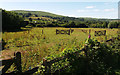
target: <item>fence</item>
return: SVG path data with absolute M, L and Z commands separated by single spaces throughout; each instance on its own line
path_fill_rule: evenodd
M 109 42 L 109 41 L 113 42 L 117 39 L 119 42 L 120 40 L 120 35 L 116 36 L 118 37 L 113 37 L 107 40 L 105 40 L 105 42 Z M 106 38 L 107 38 L 107 37 L 106 36 Z
M 2 66 L 5 65 L 1 72 L 2 72 L 2 75 L 3 75 L 6 74 L 4 75 L 9 74 L 19 74 L 23 75 L 27 74 L 31 74 L 35 73 L 38 69 L 40 67 L 36 67 L 30 70 L 23 72 L 22 73 L 21 59 L 21 53 L 19 52 L 15 53 L 14 52 L 14 57 L 10 59 L 6 60 L 4 60 L 0 61 L 1 64 L 2 62 Z M 48 60 L 44 58 L 43 59 L 43 63 L 41 65 L 45 66 L 45 69 L 44 74 L 46 74 L 47 72 L 47 74 L 51 73 L 51 68 L 52 64 L 53 64 L 62 60 L 65 59 L 69 58 L 69 56 L 75 54 L 75 55 L 79 55 L 79 53 L 84 51 L 84 52 L 87 58 L 88 56 L 88 52 L 87 54 L 88 50 L 88 46 L 87 45 L 82 49 L 77 51 L 70 54 L 69 53 L 64 56 L 57 58 L 56 58 L 52 60 Z M 17 71 L 14 71 L 10 73 L 5 73 L 10 67 L 13 63 L 15 64 Z M 60 69 L 55 71 L 55 73 L 61 72 L 64 68 L 66 68 L 71 64 L 69 64 L 65 66 Z M 86 61 L 86 72 L 88 68 L 87 64 L 88 66 L 88 61 Z M 106 42 L 110 41 L 112 40 L 106 40 Z M 116 39 L 115 37 L 114 39 Z
M 21 59 L 21 53 L 20 52 L 16 52 L 15 54 L 14 52 L 14 57 L 10 59 L 4 60 L 0 60 L 0 62 L 2 65 L 0 66 L 4 66 L 1 71 L 0 73 L 2 73 L 2 75 L 11 74 L 23 74 L 21 75 L 28 74 L 32 74 L 38 70 L 38 67 L 36 67 L 30 70 L 23 72 L 22 72 Z M 10 68 L 13 63 L 14 63 L 17 70 L 18 71 L 14 71 L 10 73 L 6 73 L 6 71 Z
M 94 36 L 99 36 L 104 35 L 105 37 L 106 33 L 106 30 L 101 30 L 103 31 L 95 31 Z
M 84 52 L 87 57 L 87 52 L 88 46 L 86 46 L 86 47 L 82 49 L 77 51 L 70 54 L 69 53 L 64 56 L 57 58 L 56 58 L 52 60 L 48 60 L 44 58 L 43 60 L 43 64 L 41 65 L 45 66 L 45 69 L 44 74 L 50 74 L 51 72 L 51 68 L 52 64 L 60 61 L 64 59 L 70 58 L 68 57 L 73 54 L 79 55 L 80 52 L 84 51 Z M 65 66 L 60 69 L 55 71 L 55 73 L 57 73 L 61 71 L 65 68 L 66 68 L 71 64 L 69 64 Z M 86 63 L 86 65 L 87 65 L 87 64 Z
M 89 62 L 88 59 L 88 46 L 86 44 L 85 48 L 82 49 L 78 51 L 74 52 L 70 54 L 68 53 L 67 55 L 57 58 L 56 58 L 52 60 L 48 60 L 44 58 L 43 60 L 43 64 L 41 65 L 45 66 L 45 69 L 44 74 L 51 74 L 52 72 L 51 73 L 51 68 L 52 64 L 53 64 L 62 60 L 69 58 L 70 55 L 74 54 L 78 55 L 80 52 L 84 51 L 85 54 L 87 59 L 86 64 L 86 73 L 89 67 L 87 66 Z M 61 72 L 61 71 L 71 65 L 69 64 L 65 66 L 60 69 L 55 71 L 54 73 L 56 73 Z M 107 41 L 107 36 L 105 42 L 111 41 L 111 39 L 108 39 Z M 114 37 L 116 38 L 112 38 L 112 40 L 117 39 L 119 39 L 120 40 L 118 37 Z
M 70 35 L 70 33 L 73 33 L 74 29 L 64 30 L 60 30 L 56 29 L 56 35 L 59 34 L 66 34 Z
M 82 32 L 87 33 L 87 30 L 81 30 Z
M 35 73 L 38 69 L 40 67 L 36 67 L 30 70 L 23 72 L 22 73 L 21 59 L 21 53 L 20 52 L 16 52 L 15 54 L 14 52 L 14 57 L 10 59 L 5 60 L 1 60 L 0 63 L 2 63 L 2 66 L 4 66 L 1 72 L 2 72 L 2 75 L 11 74 L 19 74 L 23 75 L 27 74 L 31 74 Z M 44 57 L 43 62 L 43 64 L 41 65 L 45 66 L 45 70 L 44 74 L 49 73 L 51 73 L 51 65 L 56 62 L 60 62 L 59 61 L 64 59 L 69 58 L 69 55 L 76 54 L 77 56 L 80 52 L 84 51 L 86 54 L 87 57 L 87 45 L 86 48 L 84 48 L 75 52 L 74 52 L 70 54 L 68 54 L 64 56 L 54 59 L 50 61 L 45 59 Z M 10 67 L 13 63 L 14 63 L 17 70 L 18 71 L 14 71 L 10 73 L 6 73 L 6 72 Z M 61 69 L 55 71 L 55 73 L 56 73 L 63 70 L 65 68 L 69 66 L 70 64 L 66 66 L 61 68 Z

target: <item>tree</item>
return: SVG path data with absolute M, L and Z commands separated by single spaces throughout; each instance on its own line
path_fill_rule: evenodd
M 120 22 L 118 22 L 118 28 L 120 28 Z
M 37 17 L 39 16 L 35 14 L 35 17 Z
M 108 24 L 108 28 L 117 28 L 118 26 L 117 22 L 111 22 Z
M 103 21 L 102 28 L 107 28 L 107 24 L 108 23 L 104 22 Z
M 32 22 L 32 18 L 29 18 L 29 21 Z
M 72 21 L 69 25 L 71 27 L 75 27 L 76 23 L 75 25 L 75 22 Z
M 25 26 L 24 21 L 24 19 L 16 13 L 14 12 L 3 10 L 2 11 L 2 30 L 4 31 L 5 29 L 5 31 L 9 30 L 13 30 L 20 29 L 20 27 L 24 27 Z

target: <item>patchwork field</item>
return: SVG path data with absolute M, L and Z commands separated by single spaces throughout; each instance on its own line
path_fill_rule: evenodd
M 70 28 L 74 30 L 70 35 L 64 34 L 57 34 L 56 36 L 56 29 L 63 30 L 69 30 L 69 28 L 58 28 L 60 27 L 52 28 L 47 27 L 45 28 L 37 28 L 36 27 L 29 29 L 29 30 L 17 32 L 4 32 L 2 35 L 2 36 L 4 43 L 3 42 L 4 48 L 1 55 L 1 59 L 5 59 L 10 58 L 13 56 L 15 51 L 20 51 L 22 54 L 22 58 L 25 58 L 21 60 L 23 61 L 22 66 L 23 71 L 25 71 L 40 64 L 40 62 L 43 58 L 47 56 L 56 54 L 61 52 L 66 48 L 70 48 L 75 47 L 79 49 L 83 46 L 85 41 L 88 37 L 89 33 L 89 30 L 91 30 L 91 38 L 97 39 L 99 41 L 104 42 L 105 38 L 105 36 L 94 36 L 94 32 L 97 31 L 106 30 L 106 33 L 107 39 L 111 39 L 109 38 L 117 36 L 117 33 L 118 29 L 109 29 L 91 28 Z M 14 68 L 12 66 L 9 71 L 8 69 L 8 73 L 12 69 Z M 83 32 L 86 30 L 88 32 Z M 43 29 L 43 33 L 42 35 L 42 31 Z

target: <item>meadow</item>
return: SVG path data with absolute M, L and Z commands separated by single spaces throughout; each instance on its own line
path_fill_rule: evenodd
M 94 36 L 94 33 L 95 31 L 106 30 L 106 35 L 108 40 L 109 39 L 117 36 L 117 33 L 118 29 L 111 29 L 103 28 L 105 29 L 99 28 L 72 28 L 70 29 L 74 29 L 73 33 L 69 34 L 71 35 L 63 34 L 57 34 L 56 36 L 56 29 L 60 29 L 67 30 L 70 28 L 55 27 L 49 28 L 51 27 L 40 28 L 36 27 L 30 28 L 28 26 L 28 30 L 27 28 L 23 28 L 22 27 L 23 31 L 15 32 L 6 32 L 2 33 L 2 38 L 4 42 L 4 49 L 2 51 L 1 59 L 11 58 L 12 57 L 14 52 L 16 51 L 20 51 L 22 54 L 22 70 L 25 71 L 37 66 L 40 65 L 41 60 L 45 57 L 48 56 L 52 55 L 57 54 L 63 51 L 64 49 L 69 48 L 75 47 L 75 48 L 79 49 L 84 45 L 85 41 L 88 37 L 89 33 L 89 30 L 91 30 L 91 38 L 96 39 L 101 42 L 104 42 L 105 38 L 105 36 Z M 15 67 L 11 67 L 8 71 L 9 72 L 13 70 L 14 68 Z M 87 32 L 83 32 L 82 30 L 87 30 Z M 43 33 L 42 35 L 42 31 L 43 29 Z

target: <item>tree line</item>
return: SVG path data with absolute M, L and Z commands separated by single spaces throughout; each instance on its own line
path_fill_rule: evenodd
M 24 18 L 23 18 L 16 13 L 14 12 L 3 10 L 2 11 L 2 29 L 3 31 L 7 31 L 11 30 L 9 31 L 14 30 L 20 29 L 20 28 L 25 26 L 24 22 Z
M 91 19 L 81 18 L 67 17 L 53 17 L 43 16 L 46 17 L 53 19 L 56 19 L 58 21 L 52 21 L 41 19 L 37 18 L 39 19 L 35 19 L 37 20 L 30 18 L 29 17 L 29 21 L 33 23 L 34 23 L 34 21 L 38 22 L 37 23 L 37 26 L 38 24 L 41 28 L 41 26 L 48 27 L 66 27 L 81 28 L 120 28 L 120 22 L 116 21 L 103 20 L 95 19 L 89 20 Z
M 64 16 L 49 16 L 49 14 L 48 14 L 44 16 L 43 15 L 41 16 L 37 14 L 33 14 L 29 12 L 30 13 L 19 13 L 15 11 L 10 11 L 2 10 L 2 25 L 3 31 L 6 30 L 11 30 L 20 29 L 21 27 L 25 27 L 27 25 L 30 25 L 30 24 L 34 26 L 35 27 L 65 27 L 70 28 L 68 27 L 77 28 L 120 28 L 120 22 L 116 21 L 113 21 L 109 19 L 105 19 L 89 18 L 79 18 Z M 25 23 L 25 19 L 29 20 L 28 21 L 28 23 L 27 24 Z M 33 18 L 31 17 L 35 17 L 35 19 Z M 43 18 L 40 18 L 41 17 Z M 44 19 L 45 18 L 47 19 Z
M 46 16 L 41 15 L 43 16 L 36 15 L 38 14 L 33 14 L 29 12 L 30 13 L 18 13 L 22 16 L 24 17 L 22 18 L 28 18 L 30 22 L 34 23 L 35 20 L 37 22 L 37 26 L 38 26 L 42 27 L 40 26 L 48 27 L 69 27 L 84 28 L 119 28 L 120 26 L 120 22 L 116 21 L 118 20 L 115 21 L 111 19 L 104 19 L 90 18 L 77 18 L 73 17 L 61 16 L 57 16 L 59 17 L 44 15 Z M 49 20 L 41 19 L 39 17 L 45 17 L 51 19 L 56 20 L 58 21 L 53 21 Z M 32 19 L 31 16 L 37 17 L 39 18 L 37 19 Z

